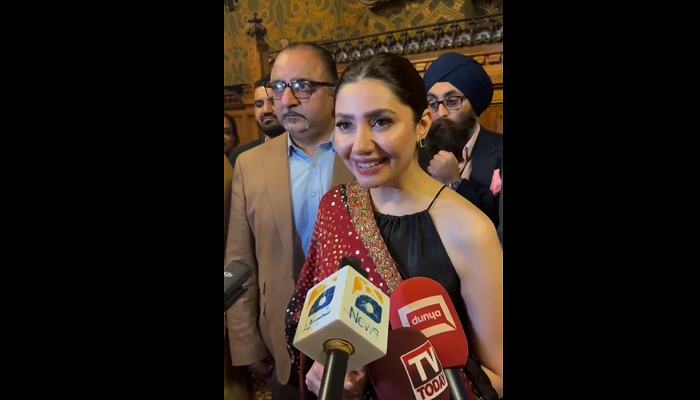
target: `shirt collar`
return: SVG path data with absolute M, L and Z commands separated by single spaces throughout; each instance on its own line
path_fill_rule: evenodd
M 477 128 L 475 133 L 465 147 L 465 152 L 463 153 L 467 156 L 467 160 L 471 160 L 475 146 L 481 131 L 481 128 L 480 123 L 477 127 Z
M 291 156 L 295 152 L 299 152 L 303 153 L 303 151 L 295 145 L 292 139 L 291 134 L 287 133 L 289 154 Z M 322 143 L 319 147 L 324 149 L 331 150 L 335 152 L 334 140 L 335 130 L 334 130 L 330 137 L 329 141 Z

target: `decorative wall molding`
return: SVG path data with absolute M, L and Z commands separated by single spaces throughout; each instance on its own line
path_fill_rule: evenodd
M 238 110 L 245 109 L 245 105 L 242 97 L 236 92 L 232 90 L 224 88 L 224 111 Z
M 254 13 L 253 17 L 247 20 L 246 33 L 247 36 L 253 38 L 257 40 L 264 41 L 265 36 L 268 32 L 266 27 L 262 24 L 263 20 L 259 18 L 257 13 Z
M 240 9 L 240 5 L 239 0 L 224 0 L 224 11 L 230 13 L 236 11 Z
M 468 53 L 470 48 L 474 48 L 478 57 L 485 57 L 478 60 L 484 64 L 489 64 L 502 62 L 502 44 L 504 40 L 504 14 L 496 14 L 470 19 L 460 20 L 372 35 L 347 40 L 318 42 L 318 44 L 328 49 L 333 55 L 341 70 L 345 68 L 344 64 L 348 64 L 363 58 L 382 52 L 388 52 L 405 56 L 410 59 L 420 55 L 453 51 Z M 501 53 L 478 54 L 481 49 L 501 44 Z M 279 51 L 269 54 L 270 67 L 272 66 Z
M 481 122 L 488 130 L 503 133 L 503 105 L 504 101 L 503 76 L 504 55 L 503 48 L 503 14 L 475 18 L 400 30 L 339 41 L 324 41 L 317 44 L 329 49 L 338 63 L 339 72 L 344 71 L 352 61 L 381 52 L 392 52 L 402 55 L 411 61 L 422 75 L 436 59 L 446 52 L 457 52 L 473 58 L 484 66 L 494 83 L 495 91 L 492 106 L 482 115 Z M 236 120 L 243 145 L 259 137 L 258 127 L 254 117 L 253 94 L 253 83 L 269 72 L 279 51 L 269 54 L 269 46 L 266 41 L 267 30 L 258 14 L 246 19 L 246 47 L 251 74 L 249 84 L 224 88 L 224 110 L 229 112 Z M 289 44 L 285 42 L 282 47 Z
M 361 3 L 366 6 L 371 8 L 392 2 L 393 0 L 360 0 Z

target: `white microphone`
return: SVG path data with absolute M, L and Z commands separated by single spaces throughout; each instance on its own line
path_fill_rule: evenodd
M 311 289 L 307 296 L 294 341 L 294 347 L 325 367 L 323 378 L 318 400 L 336 400 L 343 396 L 345 375 L 369 364 L 387 355 L 391 308 L 389 297 L 368 280 L 366 275 L 361 272 L 361 261 L 354 259 L 343 258 L 340 265 L 340 270 Z

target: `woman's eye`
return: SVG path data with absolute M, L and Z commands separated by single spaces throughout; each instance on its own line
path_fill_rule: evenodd
M 336 124 L 336 127 L 342 130 L 345 130 L 350 129 L 351 125 L 349 123 L 345 122 L 340 122 Z
M 392 121 L 388 119 L 382 118 L 380 118 L 374 122 L 373 127 L 380 127 L 378 128 L 386 127 L 390 126 L 392 123 Z

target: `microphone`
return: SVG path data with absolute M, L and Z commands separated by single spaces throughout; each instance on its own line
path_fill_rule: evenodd
M 226 313 L 245 292 L 243 285 L 252 275 L 252 269 L 245 265 L 237 261 L 234 261 L 224 268 L 224 313 Z
M 392 295 L 391 314 L 391 325 L 395 328 L 413 328 L 423 333 L 432 343 L 444 367 L 451 394 L 451 400 L 468 400 L 469 396 L 462 379 L 462 370 L 467 366 L 469 358 L 469 347 L 468 340 L 454 305 L 445 289 L 436 281 L 425 278 L 416 278 L 407 280 L 400 285 Z
M 378 398 L 382 400 L 409 400 L 414 398 L 418 400 L 450 400 L 449 385 L 443 367 L 436 350 L 426 336 L 418 330 L 407 328 L 402 328 L 389 332 L 388 351 L 386 356 L 369 365 L 368 371 Z
M 343 258 L 340 264 L 340 270 L 311 289 L 307 295 L 295 338 L 294 345 L 297 349 L 325 367 L 318 400 L 336 400 L 343 397 L 345 378 L 346 374 L 365 366 L 386 355 L 389 329 L 389 318 L 390 302 L 389 297 L 371 283 L 363 273 L 359 272 L 362 263 L 358 260 Z

